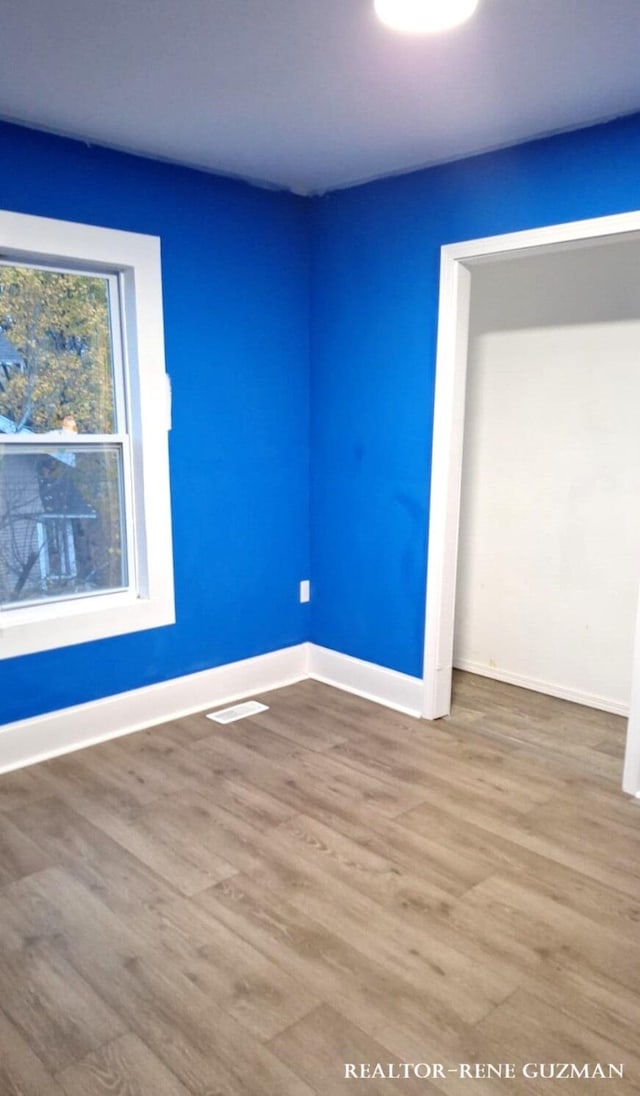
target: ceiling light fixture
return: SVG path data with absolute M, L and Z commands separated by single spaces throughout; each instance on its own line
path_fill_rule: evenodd
M 450 29 L 462 23 L 472 16 L 478 5 L 479 0 L 374 0 L 375 12 L 382 22 L 393 29 L 407 33 L 435 33 Z

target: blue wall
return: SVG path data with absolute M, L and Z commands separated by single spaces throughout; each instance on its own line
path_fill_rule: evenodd
M 173 384 L 173 430 L 170 438 L 177 618 L 175 626 L 0 662 L 0 723 L 87 701 L 303 641 L 308 633 L 308 606 L 298 605 L 298 582 L 309 575 L 308 516 L 308 332 L 308 204 L 303 199 L 10 126 L 0 124 L 0 208 L 159 235 L 162 242 L 167 367 Z
M 0 208 L 156 234 L 162 238 L 167 364 L 173 380 L 174 410 L 171 456 L 177 611 L 176 626 L 0 662 L 0 722 L 27 717 L 311 639 L 327 647 L 417 676 L 421 674 L 439 253 L 443 243 L 640 208 L 640 114 L 617 122 L 329 195 L 311 201 L 0 124 L 4 168 L 0 177 Z M 312 605 L 297 605 L 297 582 L 312 576 Z
M 439 262 L 441 244 L 640 208 L 640 114 L 616 122 L 332 194 L 314 201 L 312 212 L 312 494 L 312 639 L 317 643 L 418 677 L 422 670 L 428 507 Z

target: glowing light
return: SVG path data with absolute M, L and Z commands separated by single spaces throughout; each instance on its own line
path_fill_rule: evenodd
M 477 8 L 479 0 L 374 0 L 375 11 L 380 20 L 393 29 L 407 33 L 436 33 L 450 29 L 469 19 Z

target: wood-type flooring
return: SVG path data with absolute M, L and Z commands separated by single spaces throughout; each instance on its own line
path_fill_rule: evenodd
M 502 1094 L 640 1094 L 640 805 L 620 792 L 624 729 L 622 719 L 465 674 L 456 674 L 453 716 L 435 723 L 419 721 L 310 680 L 259 697 L 270 710 L 226 727 L 194 715 L 0 777 L 0 1096 L 332 1096 L 345 1093 Z M 526 1073 L 563 1066 L 624 1066 L 622 1079 L 524 1077 Z M 346 1064 L 375 1075 L 359 1080 L 345 1074 Z

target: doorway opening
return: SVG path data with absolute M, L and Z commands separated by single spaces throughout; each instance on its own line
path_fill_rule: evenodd
M 451 245 L 442 249 L 430 520 L 425 641 L 424 698 L 423 714 L 430 720 L 450 713 L 454 642 L 465 411 L 478 394 L 467 383 L 467 364 L 469 359 L 471 286 L 489 288 L 502 285 L 503 291 L 516 271 L 529 277 L 548 258 L 546 273 L 552 270 L 560 278 L 554 317 L 559 320 L 563 295 L 567 306 L 566 325 L 589 319 L 593 304 L 581 299 L 579 283 L 562 293 L 563 276 L 580 271 L 585 260 L 603 247 L 610 263 L 616 249 L 629 255 L 634 244 L 640 247 L 640 213 L 632 213 Z M 636 588 L 630 617 L 627 622 L 628 642 L 638 653 L 632 661 L 629 713 L 623 782 L 623 789 L 634 796 L 640 794 L 640 651 Z M 594 687 L 592 705 L 622 711 L 624 706 L 616 708 Z M 521 293 L 518 308 L 526 310 L 532 304 Z M 577 689 L 577 695 L 566 697 L 584 702 L 585 689 Z M 493 311 L 498 315 L 501 301 L 493 299 Z M 599 383 L 607 383 L 607 372 L 601 372 Z M 610 384 L 616 384 L 615 370 L 611 371 Z

